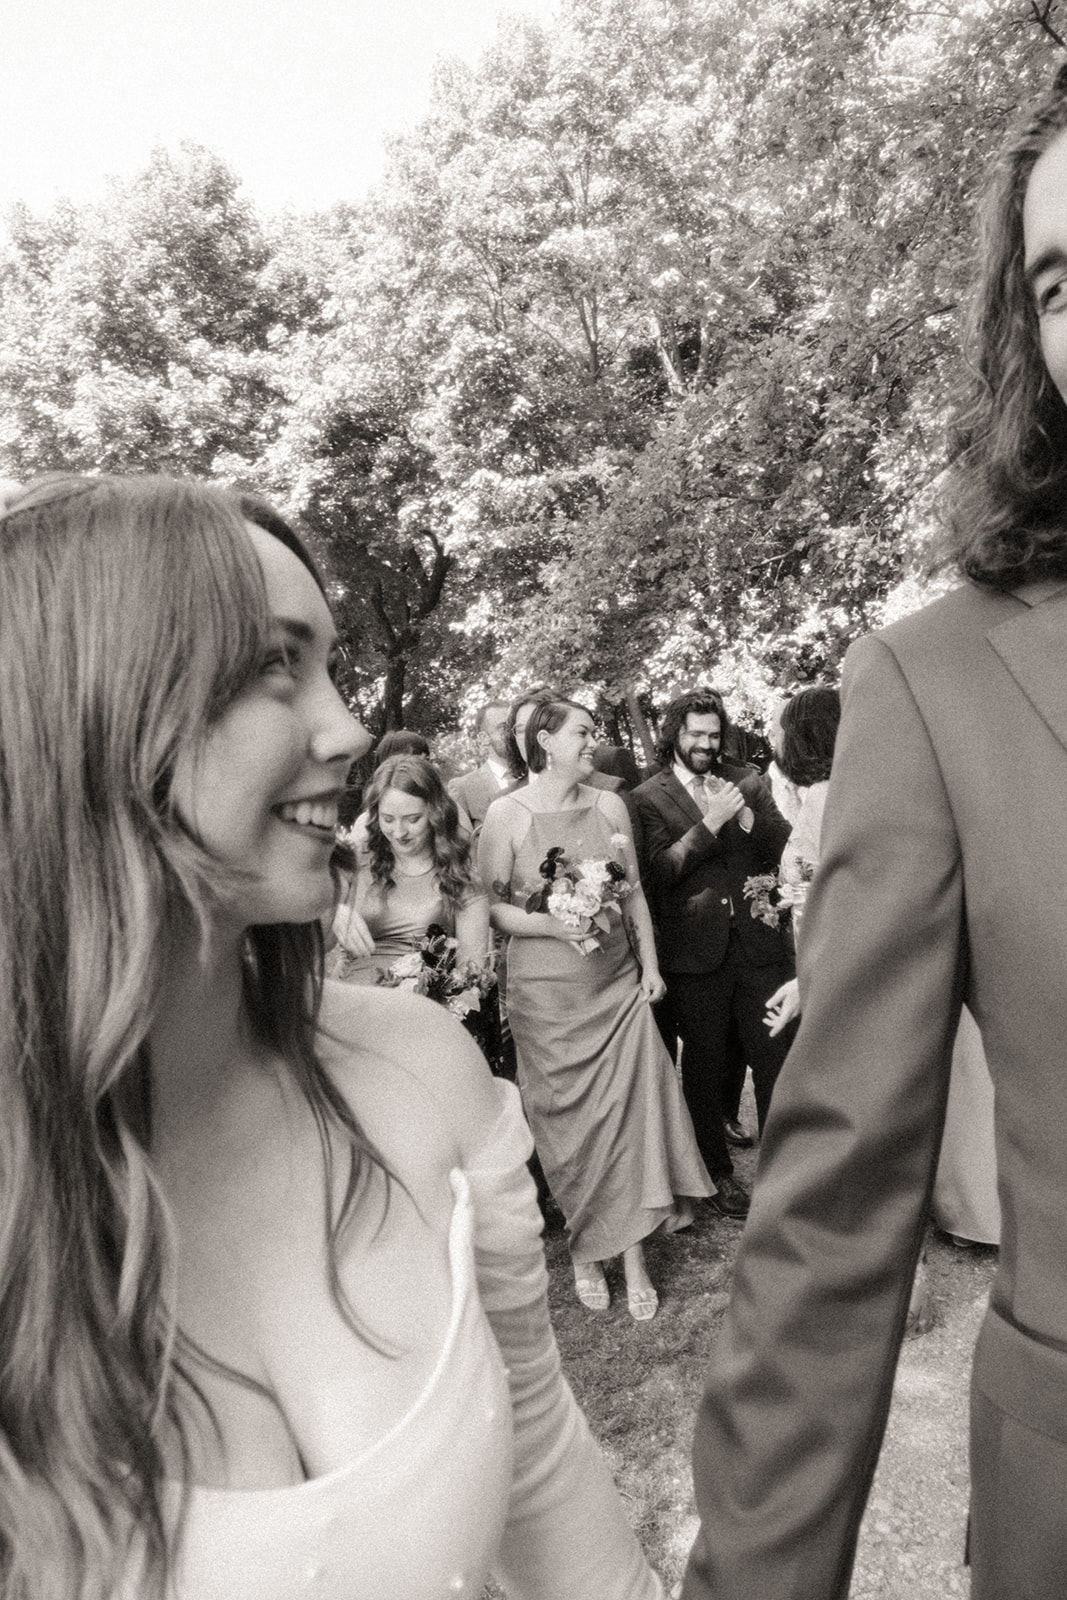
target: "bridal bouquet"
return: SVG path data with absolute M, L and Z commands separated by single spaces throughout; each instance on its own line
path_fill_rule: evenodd
M 525 902 L 526 912 L 546 912 L 573 929 L 582 931 L 586 936 L 574 943 L 581 954 L 589 954 L 601 948 L 597 934 L 609 931 L 611 912 L 621 915 L 621 902 L 630 892 L 624 867 L 613 858 L 595 858 L 574 862 L 568 860 L 561 846 L 552 846 L 538 869 L 543 883 Z M 612 848 L 621 849 L 626 845 L 625 836 L 618 834 L 611 837 Z
M 785 876 L 781 867 L 776 872 L 756 875 L 746 879 L 743 888 L 744 897 L 752 902 L 750 909 L 752 917 L 775 929 L 779 928 L 782 920 L 794 912 L 800 917 L 815 870 L 811 863 L 798 856 L 795 863 L 795 875 Z
M 457 968 L 456 961 L 457 940 L 437 924 L 431 924 L 417 948 L 393 962 L 389 969 L 380 969 L 377 982 L 381 986 L 400 988 L 424 996 L 444 1006 L 462 1020 L 481 1009 L 482 1000 L 496 987 L 497 977 L 490 966 L 469 961 Z

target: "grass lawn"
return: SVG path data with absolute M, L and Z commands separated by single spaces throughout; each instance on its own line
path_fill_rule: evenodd
M 606 1267 L 613 1305 L 607 1314 L 590 1313 L 576 1299 L 561 1220 L 551 1214 L 545 1240 L 550 1272 L 550 1308 L 568 1377 L 605 1452 L 644 1550 L 670 1587 L 681 1575 L 696 1528 L 690 1472 L 690 1449 L 696 1407 L 706 1379 L 711 1348 L 727 1301 L 733 1258 L 742 1228 L 701 1205 L 693 1228 L 680 1234 L 648 1240 L 646 1254 L 650 1275 L 660 1294 L 660 1311 L 651 1322 L 636 1324 L 627 1311 L 621 1260 Z
M 701 1204 L 693 1229 L 646 1244 L 649 1271 L 662 1300 L 654 1320 L 636 1325 L 627 1312 L 621 1261 L 607 1268 L 613 1303 L 607 1314 L 590 1313 L 576 1300 L 562 1220 L 553 1207 L 546 1230 L 551 1311 L 568 1377 L 603 1448 L 645 1551 L 670 1591 L 680 1579 L 696 1529 L 690 1470 L 690 1451 L 695 1412 L 728 1296 L 733 1263 L 742 1229 Z M 962 1557 L 967 1491 L 966 1416 L 970 1354 L 995 1265 L 995 1250 L 958 1251 L 931 1230 L 927 1251 L 934 1324 L 931 1331 L 904 1344 L 886 1440 L 861 1534 L 852 1589 L 853 1600 L 941 1600 L 970 1592 Z M 736 1174 L 750 1184 L 755 1172 L 756 1152 L 734 1151 Z M 746 1119 L 754 1127 L 755 1113 L 749 1103 Z

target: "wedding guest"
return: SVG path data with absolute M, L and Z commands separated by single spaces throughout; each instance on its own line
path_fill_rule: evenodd
M 1067 1081 L 1059 1067 L 1067 1034 L 1067 810 L 1067 281 L 1067 68 L 1010 142 L 985 207 L 981 278 L 972 328 L 972 395 L 958 422 L 949 534 L 964 584 L 921 612 L 853 645 L 845 660 L 842 721 L 822 831 L 822 860 L 807 902 L 800 946 L 801 1031 L 776 1087 L 753 1204 L 735 1268 L 733 1292 L 699 1418 L 694 1461 L 701 1526 L 683 1589 L 686 1600 L 795 1600 L 800 1595 L 843 1600 L 885 1422 L 934 1172 L 962 1003 L 978 1018 L 993 1080 L 1000 1194 L 1005 1218 L 998 1269 L 977 1347 L 972 1380 L 970 1550 L 972 1600 L 1061 1600 L 1067 1555 L 1067 1263 L 1062 1218 L 1067 1200 Z
M 767 768 L 766 775 L 776 807 L 792 828 L 796 820 L 802 799 L 797 787 L 787 776 L 782 767 L 780 759 L 783 735 L 781 723 L 782 715 L 791 698 L 787 697 L 774 701 L 769 716 L 770 744 L 773 755 Z
M 431 754 L 429 742 L 424 735 L 410 729 L 401 728 L 386 731 L 381 737 L 374 751 L 374 767 L 378 768 L 391 757 L 402 755 L 416 755 L 429 760 Z
M 762 1019 L 767 998 L 793 971 L 792 953 L 779 932 L 751 918 L 743 890 L 748 877 L 775 870 L 789 830 L 757 773 L 721 761 L 721 747 L 728 720 L 722 697 L 710 688 L 698 688 L 675 698 L 665 711 L 658 748 L 661 770 L 634 792 L 645 840 L 646 875 L 666 989 L 660 1025 L 681 1038 L 683 1087 L 703 1158 L 718 1191 L 712 1204 L 725 1216 L 743 1220 L 750 1197 L 734 1171 L 723 1124 L 733 1108 L 724 1098 L 731 1018 L 735 1021 L 747 1063 L 752 1068 L 759 1123 L 762 1130 L 786 1043 L 768 1038 Z
M 352 819 L 352 812 L 357 811 L 347 835 L 347 845 L 339 842 L 335 855 L 335 862 L 347 872 L 352 864 L 348 847 L 357 852 L 366 848 L 366 821 L 365 796 L 350 789 L 346 794 L 341 813 L 343 825 Z M 373 763 L 375 769 L 391 756 L 403 754 L 416 754 L 429 759 L 431 746 L 424 736 L 412 730 L 402 728 L 388 731 L 382 735 L 374 750 Z M 461 813 L 461 825 L 464 820 Z
M 524 729 L 528 783 L 491 803 L 481 834 L 478 863 L 490 890 L 493 924 L 509 937 L 508 1011 L 518 1055 L 518 1082 L 548 1185 L 566 1220 L 578 1297 L 591 1311 L 607 1310 L 611 1296 L 602 1263 L 621 1254 L 630 1315 L 639 1322 L 654 1317 L 659 1301 L 644 1260 L 643 1239 L 664 1224 L 669 1231 L 691 1219 L 686 1200 L 712 1193 L 672 1065 L 657 1031 L 650 1004 L 663 994 L 650 919 L 639 881 L 626 807 L 618 795 L 588 786 L 596 740 L 592 715 L 579 703 L 558 697 L 537 701 Z M 622 910 L 605 911 L 606 926 L 590 938 L 589 921 L 530 904 L 558 855 L 565 864 L 595 867 L 597 884 L 623 884 Z
M 509 768 L 514 784 L 521 784 L 527 780 L 529 772 L 526 756 L 525 737 L 526 727 L 535 707 L 543 700 L 553 700 L 559 698 L 559 692 L 549 685 L 540 685 L 528 690 L 511 702 L 505 725 L 505 741 Z
M 523 696 L 511 703 L 505 728 L 509 767 L 516 787 L 526 783 L 529 774 L 525 746 L 526 728 L 536 707 L 543 702 L 561 699 L 560 691 L 543 685 L 530 690 Z M 591 769 L 583 778 L 588 787 L 623 794 L 630 812 L 632 831 L 636 823 L 627 798 L 630 787 L 628 777 L 621 771 L 599 770 L 597 762 L 597 753 L 604 749 L 598 742 Z
M 808 883 L 821 857 L 821 829 L 841 714 L 840 692 L 835 687 L 816 685 L 800 690 L 782 706 L 778 719 L 779 736 L 775 754 L 783 777 L 797 798 L 796 815 L 781 857 L 780 876 L 800 895 L 792 911 L 793 938 L 798 939 Z M 793 976 L 767 1000 L 771 1036 L 780 1033 L 800 1011 L 798 980 Z
M 814 831 L 816 842 L 840 710 L 838 691 L 815 687 L 774 705 L 771 721 L 773 758 L 766 771 L 775 805 L 793 829 L 782 855 L 782 871 L 789 865 L 793 877 L 798 878 L 792 846 L 810 848 L 809 831 Z M 726 1143 L 745 1148 L 754 1143 L 739 1120 L 740 1101 L 745 1075 L 745 1053 L 739 1030 L 733 1021 L 723 1077 L 722 1098 Z M 775 1038 L 799 1011 L 796 978 L 791 976 L 766 1002 L 772 1011 L 770 1033 Z M 810 800 L 807 822 L 802 825 L 803 807 Z M 800 916 L 794 915 L 794 927 Z
M 33 483 L 0 515 L 0 829 L 0 1072 L 3 1090 L 0 1360 L 4 1460 L 0 1534 L 4 1594 L 43 1600 L 286 1600 L 312 1590 L 324 1600 L 409 1600 L 480 1591 L 491 1568 L 513 1593 L 550 1599 L 660 1595 L 561 1374 L 547 1313 L 537 1214 L 523 1162 L 530 1146 L 513 1089 L 492 1080 L 466 1034 L 439 1008 L 394 992 L 322 983 L 320 919 L 332 902 L 331 843 L 347 769 L 369 742 L 332 683 L 337 644 L 322 584 L 299 540 L 267 506 L 185 481 L 62 476 Z
M 478 766 L 452 779 L 448 785 L 449 793 L 470 819 L 474 829 L 479 827 L 492 800 L 513 787 L 515 780 L 509 767 L 508 724 L 509 705 L 498 701 L 489 701 L 480 709 L 476 724 L 476 736 L 485 756 Z
M 431 925 L 457 938 L 456 965 L 485 964 L 489 946 L 489 905 L 471 858 L 468 834 L 460 828 L 458 810 L 432 763 L 421 755 L 390 755 L 376 770 L 366 793 L 365 842 L 359 847 L 332 927 L 338 945 L 327 963 L 330 975 L 348 983 L 376 984 L 396 961 L 417 951 Z

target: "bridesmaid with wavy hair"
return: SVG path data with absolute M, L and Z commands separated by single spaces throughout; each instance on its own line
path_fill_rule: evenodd
M 331 955 L 330 974 L 350 983 L 371 984 L 397 960 L 416 951 L 431 925 L 457 938 L 456 965 L 485 964 L 489 947 L 489 905 L 472 862 L 467 834 L 460 829 L 458 809 L 432 763 L 423 756 L 401 754 L 387 758 L 376 770 L 365 796 L 364 825 L 343 900 L 333 921 L 339 951 Z
M 563 1380 L 551 1330 L 527 1133 L 513 1086 L 493 1080 L 466 1033 L 439 1007 L 394 991 L 322 983 L 322 921 L 333 905 L 332 849 L 347 770 L 369 741 L 334 686 L 338 643 L 320 578 L 297 536 L 261 502 L 170 479 L 62 478 L 31 484 L 0 516 L 0 1091 L 0 1591 L 14 1600 L 425 1600 L 480 1594 L 491 1570 L 523 1600 L 661 1600 L 600 1456 Z

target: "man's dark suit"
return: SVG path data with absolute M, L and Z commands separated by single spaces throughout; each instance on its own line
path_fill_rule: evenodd
M 1061 1600 L 1067 1585 L 1067 972 L 1067 584 L 1002 594 L 969 585 L 851 649 L 844 665 L 844 709 L 822 832 L 822 855 L 800 938 L 801 1027 L 776 1089 L 729 1307 L 697 1428 L 694 1477 L 702 1524 L 683 1591 L 687 1600 L 842 1600 L 847 1593 L 857 1533 L 880 1446 L 937 1157 L 948 1088 L 951 1048 L 963 999 L 979 1023 L 996 1093 L 996 1144 L 1004 1225 L 998 1270 L 977 1350 L 972 1383 L 971 1555 L 973 1600 Z
M 474 828 L 480 827 L 490 804 L 513 787 L 513 781 L 502 789 L 491 765 L 487 762 L 450 780 L 447 786 L 448 791 L 470 818 Z
M 723 1132 L 722 1089 L 731 1013 L 737 1022 L 753 1076 L 761 1125 L 789 1041 L 770 1037 L 763 1021 L 766 999 L 793 974 L 793 958 L 780 933 L 754 918 L 743 891 L 746 878 L 776 870 L 789 830 L 760 778 L 747 769 L 722 764 L 717 773 L 739 788 L 755 819 L 748 833 L 734 817 L 714 835 L 705 824 L 699 806 L 671 769 L 663 769 L 632 793 L 643 835 L 643 877 L 656 928 L 657 951 L 668 994 L 662 1004 L 665 1029 L 675 1029 L 683 1041 L 683 1087 L 703 1158 L 713 1179 L 730 1173 L 733 1167 Z

